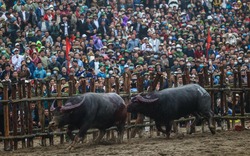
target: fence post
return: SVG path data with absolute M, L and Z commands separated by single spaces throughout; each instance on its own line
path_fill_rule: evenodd
M 185 69 L 186 81 L 186 83 L 189 84 L 190 82 L 190 75 L 189 70 L 190 70 L 187 66 Z
M 95 79 L 91 78 L 90 81 L 90 92 L 95 92 Z
M 28 103 L 28 121 L 27 119 L 28 125 L 28 134 L 31 135 L 32 133 L 33 126 L 32 115 L 30 107 L 30 100 Z M 32 98 L 31 97 L 31 86 L 30 82 L 28 83 L 27 84 L 27 89 L 28 99 Z M 27 146 L 29 147 L 33 147 L 33 138 L 28 138 L 28 142 Z
M 120 94 L 120 88 L 119 77 L 116 77 L 115 80 L 115 89 L 117 94 Z
M 215 104 L 214 101 L 215 100 L 214 93 L 214 89 L 213 91 L 214 86 L 214 82 L 213 73 L 211 73 L 209 74 L 210 78 L 210 88 L 213 90 L 210 91 L 211 101 L 211 108 L 214 113 Z M 213 117 L 213 123 L 212 123 L 214 127 L 216 127 L 216 123 Z
M 243 95 L 243 91 L 241 91 L 240 94 L 240 104 L 241 110 L 240 108 L 241 114 L 241 116 L 244 116 L 245 112 L 244 103 Z M 241 71 L 241 67 L 239 64 L 238 69 L 238 74 L 239 88 L 242 88 L 242 80 Z M 245 127 L 245 119 L 243 118 L 241 118 L 241 125 L 244 129 Z
M 82 92 L 83 94 L 86 93 L 86 80 L 84 78 L 83 81 L 81 81 Z
M 138 93 L 142 93 L 143 91 L 143 85 L 144 77 L 139 74 L 137 74 L 137 84 L 136 82 L 137 86 L 137 91 Z M 136 127 L 132 129 L 131 132 L 131 138 L 134 138 L 137 132 L 139 135 L 140 136 L 141 136 L 141 132 L 142 128 L 136 128 Z M 137 117 L 135 123 L 136 124 L 143 124 L 143 122 L 144 116 L 142 114 L 138 113 L 137 112 Z M 131 116 L 131 113 L 130 114 Z
M 13 107 L 12 111 L 12 115 L 13 127 L 13 136 L 17 136 L 17 130 L 18 124 L 17 120 L 18 122 L 18 117 L 17 112 L 18 114 L 17 109 L 17 103 L 12 103 L 12 109 Z M 15 83 L 13 84 L 12 85 L 12 90 L 11 88 L 12 92 L 11 94 L 12 96 L 12 100 L 16 100 L 17 96 L 16 97 L 17 93 L 17 86 L 16 86 L 17 84 Z M 18 148 L 18 140 L 16 139 L 14 139 L 14 150 L 17 150 Z
M 234 92 L 231 94 L 233 95 L 232 100 L 233 104 L 232 102 L 232 116 L 235 117 L 235 112 L 236 98 L 236 93 Z M 237 86 L 237 78 L 238 74 L 235 70 L 233 71 L 234 77 L 233 88 L 236 88 Z M 235 121 L 233 118 L 232 123 L 232 127 L 235 127 Z
M 245 98 L 246 101 L 246 107 L 247 109 L 245 110 L 250 111 L 250 91 L 247 91 L 247 92 L 245 95 L 246 100 Z M 250 88 L 250 71 L 247 71 L 247 88 Z
M 4 102 L 3 105 L 4 121 L 4 134 L 2 134 L 6 137 L 9 137 L 10 132 L 9 129 L 9 106 L 8 102 Z M 8 83 L 10 82 L 6 81 L 8 82 L 4 81 L 6 82 L 2 82 L 3 86 L 3 100 L 7 100 L 9 99 L 8 96 Z M 10 141 L 9 139 L 5 139 L 4 142 L 4 150 L 11 150 L 11 146 Z
M 123 84 L 123 88 L 125 92 L 128 96 L 128 97 L 125 101 L 125 102 L 127 105 L 130 99 L 130 89 L 131 83 L 130 85 L 131 77 L 131 73 L 127 72 L 126 71 L 123 75 L 123 80 L 124 80 Z M 131 114 L 129 113 L 127 113 L 127 123 L 130 124 L 131 122 Z M 130 141 L 130 131 L 131 130 L 127 129 L 127 137 Z
M 206 66 L 208 65 L 204 66 L 203 70 L 204 68 L 204 77 L 205 83 L 203 84 L 208 85 L 209 83 L 208 70 L 208 66 Z
M 49 81 L 46 81 L 45 83 L 46 87 L 46 91 L 47 97 L 51 97 L 51 93 L 50 88 Z M 51 104 L 51 100 L 48 100 L 48 106 L 49 116 L 49 120 L 51 120 L 51 114 L 50 110 Z M 54 135 L 50 135 L 49 137 L 49 141 L 50 145 L 53 145 L 54 143 Z
M 23 106 L 23 102 L 19 102 L 19 109 L 20 115 L 19 113 L 20 119 L 21 134 L 22 135 L 26 134 L 25 133 L 24 122 L 23 113 L 24 109 Z M 22 83 L 20 80 L 18 83 L 18 94 L 20 101 L 23 97 L 22 90 Z M 26 147 L 25 140 L 23 137 L 22 142 L 22 148 L 25 148 Z

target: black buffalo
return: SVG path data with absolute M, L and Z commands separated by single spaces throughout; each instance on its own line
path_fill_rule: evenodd
M 71 140 L 74 140 L 69 147 L 70 150 L 77 142 L 83 139 L 86 134 L 87 130 L 91 128 L 95 128 L 100 130 L 100 134 L 95 141 L 98 142 L 102 139 L 105 134 L 106 129 L 116 125 L 117 128 L 119 141 L 121 142 L 123 138 L 124 128 L 126 120 L 126 116 L 127 112 L 125 103 L 123 99 L 119 95 L 115 93 L 86 93 L 79 96 L 74 96 L 67 100 L 64 106 L 55 108 L 53 104 L 50 109 L 53 113 L 53 117 L 51 122 L 50 122 L 49 126 L 53 131 L 57 128 L 61 128 L 66 125 L 68 125 L 67 133 Z M 72 131 L 79 128 L 79 133 L 73 139 Z
M 203 116 L 208 122 L 209 128 L 212 134 L 215 134 L 215 129 L 212 124 L 213 118 L 213 113 L 211 109 L 211 98 L 209 94 L 205 89 L 200 86 L 196 84 L 190 84 L 181 87 L 166 89 L 148 94 L 143 96 L 139 94 L 131 99 L 131 103 L 127 107 L 128 112 L 135 113 L 140 113 L 151 118 L 155 120 L 156 128 L 161 132 L 165 133 L 169 138 L 172 125 L 172 121 L 181 117 L 184 117 L 192 114 L 197 117 L 198 116 Z M 162 129 L 161 125 L 165 125 L 166 130 Z M 195 123 L 192 124 L 195 125 Z

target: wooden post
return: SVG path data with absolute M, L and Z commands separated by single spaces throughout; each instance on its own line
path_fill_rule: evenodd
M 204 75 L 205 85 L 208 85 L 209 83 L 208 70 L 208 66 L 204 66 L 203 70 L 204 68 Z
M 93 79 L 90 79 L 90 92 L 95 92 L 95 79 L 91 78 Z
M 137 91 L 138 93 L 142 93 L 143 91 L 143 85 L 144 77 L 139 74 L 137 74 L 137 84 L 136 82 L 137 86 Z M 133 138 L 137 135 L 135 134 L 138 133 L 140 137 L 141 135 L 142 128 L 133 128 L 131 131 L 131 138 Z M 137 118 L 135 122 L 135 124 L 143 124 L 143 122 L 144 116 L 142 114 L 138 113 L 137 114 Z
M 224 72 L 224 67 L 220 67 L 221 74 L 220 77 L 220 88 L 224 88 L 224 81 L 225 77 Z M 223 91 L 219 92 L 221 93 L 221 116 L 225 115 L 224 114 L 224 110 L 225 112 L 224 107 L 224 100 L 223 96 L 224 92 Z
M 18 119 L 17 110 L 17 103 L 12 103 L 13 110 L 12 111 L 13 130 L 13 136 L 17 136 Z M 12 85 L 12 95 L 11 93 L 12 97 L 12 100 L 16 100 L 17 96 L 16 97 L 17 93 L 16 95 L 17 91 L 17 86 L 16 86 L 17 84 L 15 83 L 13 84 Z M 18 148 L 18 140 L 16 139 L 14 139 L 14 150 L 17 150 Z
M 212 90 L 210 91 L 211 101 L 211 108 L 214 113 L 215 108 L 214 110 L 215 107 L 214 99 L 215 100 L 214 94 L 214 90 Z M 210 73 L 210 88 L 214 88 L 214 82 L 213 73 Z M 216 123 L 214 119 L 213 118 L 213 123 L 212 123 L 214 127 L 216 127 Z
M 174 78 L 175 82 L 174 83 L 174 87 L 178 87 L 178 82 L 177 84 L 178 79 L 177 81 L 177 75 L 175 73 Z
M 131 84 L 130 83 L 131 77 L 131 73 L 129 73 L 125 72 L 123 75 L 123 81 L 124 79 L 123 88 L 125 92 L 125 93 L 129 95 L 128 99 L 125 100 L 126 104 L 130 103 L 129 102 L 130 96 L 130 88 Z M 131 113 L 127 113 L 127 123 L 130 124 L 131 122 Z M 130 129 L 127 129 L 127 137 L 130 141 Z
M 19 109 L 20 115 L 19 113 L 20 119 L 21 134 L 21 135 L 25 135 L 24 121 L 23 112 L 24 111 L 23 104 L 22 102 L 19 102 Z M 23 98 L 22 89 L 22 85 L 21 81 L 19 81 L 18 86 L 18 93 L 19 99 L 22 99 Z M 25 148 L 26 147 L 25 140 L 26 139 L 22 139 L 22 148 Z
M 39 101 L 41 100 L 37 101 L 36 102 L 36 103 L 38 107 L 39 121 L 41 125 L 41 132 L 44 133 L 45 131 L 45 127 L 44 122 L 45 124 L 44 119 L 44 110 L 43 101 Z M 39 87 L 39 97 L 42 98 L 43 96 L 43 84 L 42 80 L 40 80 L 38 81 Z M 42 146 L 46 146 L 46 140 L 45 136 L 42 136 L 42 138 L 41 142 Z M 38 85 L 37 88 L 38 90 Z
M 231 94 L 233 95 L 232 100 L 233 104 L 232 102 L 232 116 L 234 117 L 235 116 L 235 112 L 236 98 L 236 93 L 234 92 Z M 234 79 L 233 88 L 236 88 L 237 86 L 237 75 L 238 75 L 236 71 L 234 69 L 233 75 L 234 73 Z M 232 127 L 235 127 L 235 121 L 233 118 L 232 123 Z
M 81 83 L 83 93 L 86 93 L 86 80 L 84 78 L 83 81 Z
M 38 80 L 36 78 L 34 81 L 35 93 L 35 97 L 39 96 L 38 95 Z
M 70 97 L 73 96 L 73 81 L 70 80 L 68 83 L 69 85 L 69 95 Z
M 105 93 L 110 93 L 111 92 L 111 88 L 110 79 L 109 78 L 105 78 L 104 84 L 105 86 Z M 114 139 L 114 131 L 112 130 L 110 131 L 108 131 L 106 136 L 107 136 L 108 141 L 110 139 Z M 94 140 L 97 136 L 97 133 L 94 132 L 93 135 Z
M 172 83 L 171 76 L 171 72 L 170 68 L 167 68 L 166 73 L 167 71 L 167 76 L 168 84 L 169 88 L 172 88 Z
M 115 80 L 115 89 L 117 94 L 119 95 L 120 93 L 120 88 L 119 77 L 116 77 Z
M 199 81 L 199 85 L 202 87 L 204 87 L 204 78 L 202 73 L 199 73 L 198 75 Z
M 28 102 L 28 121 L 27 119 L 28 125 L 28 134 L 30 135 L 32 134 L 33 124 L 32 117 L 32 113 L 30 108 L 31 106 L 30 107 L 30 102 Z M 31 96 L 31 83 L 29 83 L 31 82 L 27 83 L 27 91 L 28 97 L 30 100 Z M 28 138 L 28 142 L 27 146 L 29 147 L 33 147 L 33 138 Z
M 186 85 L 187 84 L 186 75 L 184 74 L 182 74 L 183 85 Z
M 243 91 L 241 91 L 240 94 L 240 102 L 241 112 L 241 116 L 244 116 L 245 112 L 244 104 Z M 239 84 L 239 88 L 242 88 L 242 80 L 241 71 L 241 67 L 239 64 L 238 69 L 238 79 L 239 83 L 237 84 Z M 245 120 L 243 117 L 241 120 L 241 125 L 244 129 L 245 127 Z
M 24 123 L 25 130 L 25 134 L 27 134 L 28 126 L 28 120 L 29 122 L 28 117 L 28 103 L 26 100 L 24 103 L 23 101 L 24 113 L 24 119 L 25 123 L 24 121 L 25 125 Z M 25 80 L 23 80 L 21 81 L 22 85 L 22 90 L 23 98 L 27 98 L 26 86 L 25 81 Z M 28 145 L 29 143 L 27 138 L 26 137 L 27 142 L 26 140 L 26 147 L 30 147 Z
M 189 84 L 190 82 L 190 74 L 189 76 L 190 72 L 189 74 L 189 68 L 186 67 L 185 70 L 186 79 L 186 83 Z
M 250 111 L 250 91 L 247 91 L 247 93 L 245 93 L 245 97 L 246 99 L 245 98 L 246 104 L 246 110 Z M 250 71 L 247 71 L 247 88 L 250 88 Z
M 51 94 L 49 81 L 47 81 L 45 82 L 46 88 L 47 97 L 51 97 Z M 51 100 L 48 100 L 48 106 L 49 116 L 49 120 L 51 120 L 52 119 L 50 110 L 51 104 L 52 103 Z M 50 135 L 52 136 L 49 136 L 49 140 L 50 146 L 53 145 L 54 145 L 54 135 Z
M 57 97 L 62 97 L 61 88 L 61 80 L 57 80 Z M 60 144 L 63 144 L 64 142 L 64 134 L 60 134 Z M 62 105 L 62 100 L 57 100 L 57 103 L 58 107 L 62 107 L 63 103 Z M 72 75 L 70 75 L 70 81 L 73 82 L 72 79 Z M 73 91 L 71 90 L 72 88 L 69 84 L 69 87 L 71 87 L 69 91 L 69 92 Z M 73 83 L 72 87 L 73 85 L 73 88 L 75 88 Z M 71 96 L 73 95 L 68 95 Z
M 10 133 L 9 128 L 9 110 L 8 101 L 7 103 L 3 103 L 3 107 L 4 119 L 4 134 L 3 134 L 5 137 L 9 137 L 10 134 L 8 133 Z M 3 84 L 3 100 L 7 100 L 9 99 L 8 96 L 8 83 L 10 82 L 5 82 L 1 83 Z M 4 140 L 4 150 L 9 150 L 11 149 L 10 140 L 8 139 L 6 140 Z

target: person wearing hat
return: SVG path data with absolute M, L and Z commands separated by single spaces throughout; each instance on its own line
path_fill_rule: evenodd
M 54 67 L 52 71 L 54 73 L 50 76 L 57 78 L 55 79 L 60 80 L 62 78 L 62 74 L 61 76 L 60 71 L 58 67 Z
M 23 56 L 19 54 L 19 50 L 20 49 L 16 48 L 13 50 L 14 54 L 11 58 L 11 61 L 14 68 L 14 70 L 19 70 L 21 67 L 21 63 L 24 59 L 24 56 Z
M 36 69 L 33 74 L 33 78 L 36 79 L 44 79 L 46 76 L 46 72 L 43 67 L 41 62 L 39 62 Z
M 106 78 L 105 68 L 104 64 L 100 63 L 99 66 L 99 72 L 97 74 L 97 78 Z
M 32 56 L 33 52 L 38 52 L 38 49 L 36 47 L 36 43 L 35 42 L 31 42 L 29 51 L 29 55 Z

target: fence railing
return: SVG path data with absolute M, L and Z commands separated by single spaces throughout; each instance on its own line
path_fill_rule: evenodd
M 56 93 L 51 93 L 49 81 L 39 80 L 34 80 L 34 82 L 24 80 L 16 83 L 3 82 L 3 100 L 0 101 L 3 105 L 4 117 L 4 135 L 0 136 L 0 140 L 3 140 L 4 144 L 4 149 L 10 148 L 11 149 L 17 150 L 20 142 L 23 149 L 24 148 L 34 146 L 34 139 L 37 138 L 41 139 L 41 145 L 46 147 L 46 139 L 49 138 L 49 144 L 53 146 L 55 135 L 60 136 L 60 143 L 65 143 L 65 129 L 62 129 L 61 132 L 49 132 L 47 128 L 48 123 L 51 119 L 50 107 L 53 101 L 56 100 L 59 107 L 66 100 L 77 93 L 78 88 L 75 87 L 77 82 L 72 75 L 68 83 L 68 92 L 62 92 L 62 80 L 56 80 Z M 225 80 L 225 75 L 224 70 L 221 66 L 220 82 L 219 85 L 214 85 L 213 80 L 213 73 L 209 73 L 205 66 L 203 72 L 198 74 L 198 83 L 210 93 L 212 100 L 211 107 L 214 111 L 219 108 L 219 112 L 217 112 L 216 119 L 220 120 L 224 119 L 227 124 L 227 128 L 229 129 L 235 125 L 235 120 L 240 119 L 242 127 L 245 127 L 245 121 L 250 118 L 249 114 L 246 114 L 245 109 L 250 112 L 250 72 L 247 70 L 247 83 L 243 85 L 240 68 L 233 72 L 233 83 L 227 83 Z M 171 75 L 175 78 L 172 80 L 170 71 L 168 69 L 166 79 L 161 73 L 151 74 L 149 76 L 149 88 L 145 90 L 143 84 L 145 78 L 143 75 L 137 74 L 137 80 L 136 85 L 138 93 L 144 92 L 149 92 L 163 89 L 164 83 L 168 83 L 169 87 L 178 87 L 177 78 L 182 77 L 183 85 L 191 83 L 188 69 L 182 75 Z M 113 91 L 117 93 L 125 100 L 126 104 L 130 102 L 130 97 L 137 93 L 131 93 L 131 73 L 125 73 L 123 76 L 123 85 L 120 85 L 119 77 L 114 80 L 115 87 L 112 91 L 111 86 L 110 78 L 106 78 L 104 82 L 105 86 L 105 92 L 109 92 Z M 145 121 L 143 115 L 137 114 L 136 119 L 132 117 L 130 113 L 128 113 L 126 128 L 127 132 L 127 138 L 129 139 L 137 134 L 141 127 L 150 126 L 150 135 L 153 135 L 154 127 L 153 120 Z M 86 93 L 87 80 L 83 79 L 80 83 L 82 93 Z M 191 117 L 190 118 L 180 119 L 175 121 L 174 128 L 176 131 L 178 122 L 187 122 L 195 118 Z M 228 97 L 232 97 L 232 115 L 227 114 L 229 109 L 227 99 Z M 95 92 L 95 79 L 91 79 L 89 84 L 91 92 Z M 108 130 L 107 137 L 114 137 L 114 127 L 112 127 Z M 236 114 L 235 109 L 236 104 L 240 105 L 240 114 Z M 96 137 L 97 130 L 89 130 L 88 133 Z M 220 104 L 216 103 L 216 99 L 220 99 Z M 38 119 L 34 119 L 35 115 Z

